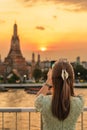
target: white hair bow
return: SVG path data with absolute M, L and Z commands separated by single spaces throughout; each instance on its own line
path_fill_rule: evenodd
M 62 69 L 62 73 L 61 76 L 63 80 L 68 78 L 69 76 L 68 72 L 64 69 Z

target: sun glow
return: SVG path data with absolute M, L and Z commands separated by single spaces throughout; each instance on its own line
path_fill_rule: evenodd
M 40 50 L 42 51 L 46 51 L 48 49 L 45 47 L 41 47 Z

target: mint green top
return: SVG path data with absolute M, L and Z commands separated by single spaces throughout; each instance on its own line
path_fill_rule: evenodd
M 36 98 L 35 102 L 35 106 L 37 110 L 37 111 L 41 112 L 43 120 L 43 130 L 75 130 L 76 123 L 79 116 L 83 109 L 84 103 L 84 101 L 82 97 L 81 96 L 75 97 L 71 97 L 70 110 L 70 112 L 67 118 L 63 121 L 59 121 L 58 118 L 54 117 L 52 114 L 51 110 L 51 106 L 52 96 L 50 95 L 45 96 L 41 94 Z

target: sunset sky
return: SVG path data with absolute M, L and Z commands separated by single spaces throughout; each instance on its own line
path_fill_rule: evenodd
M 87 0 L 35 0 L 0 0 L 0 52 L 2 59 L 3 60 L 7 55 L 9 51 L 11 42 L 11 38 L 13 33 L 13 26 L 15 22 L 17 23 L 18 27 L 18 34 L 20 39 L 20 43 L 21 49 L 23 55 L 27 60 L 31 60 L 31 56 L 32 52 L 35 52 L 37 59 L 37 54 L 40 53 L 41 55 L 42 60 L 48 59 L 52 60 L 53 59 L 59 59 L 60 57 L 65 58 L 66 58 L 71 61 L 75 61 L 76 57 L 80 55 L 81 59 L 87 61 Z M 44 50 L 45 47 L 46 51 L 42 51 L 40 50 Z

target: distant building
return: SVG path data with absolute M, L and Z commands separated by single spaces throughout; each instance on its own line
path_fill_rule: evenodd
M 31 68 L 32 72 L 32 76 L 33 78 L 33 73 L 34 69 L 38 68 L 41 69 L 41 65 L 40 54 L 37 55 L 37 61 L 35 61 L 35 53 L 32 53 Z
M 30 79 L 34 78 L 33 77 L 33 72 L 35 68 L 36 61 L 35 60 L 35 55 L 33 51 L 32 55 L 31 64 L 31 68 Z
M 44 71 L 48 71 L 51 65 L 51 64 L 49 60 L 44 60 L 46 61 L 42 61 L 41 64 L 41 70 Z
M 1 54 L 0 56 L 0 64 L 1 62 Z
M 86 61 L 82 61 L 82 65 L 86 70 L 87 68 L 87 62 Z
M 76 59 L 76 64 L 80 65 L 81 64 L 79 55 Z
M 32 69 L 31 74 L 31 78 L 33 78 L 33 73 L 35 69 L 41 69 L 42 71 L 42 72 L 50 70 L 48 69 L 51 68 L 51 64 L 55 62 L 56 61 L 48 61 L 50 60 L 41 61 L 41 58 L 39 53 L 37 56 L 37 60 L 35 60 L 35 53 L 32 53 L 31 67 L 31 71 Z
M 13 70 L 17 70 L 16 71 L 21 78 L 23 79 L 23 78 L 25 74 L 27 78 L 28 76 L 29 70 L 29 66 L 26 61 L 24 57 L 22 55 L 20 47 L 20 42 L 19 37 L 17 33 L 19 32 L 17 32 L 18 28 L 17 30 L 17 24 L 15 23 L 13 27 L 13 35 L 11 39 L 11 44 L 9 52 L 3 63 L 0 63 L 0 75 L 6 76 L 10 74 Z
M 41 69 L 41 63 L 40 54 L 38 54 L 37 57 L 37 61 L 35 65 L 35 68 L 37 68 Z

